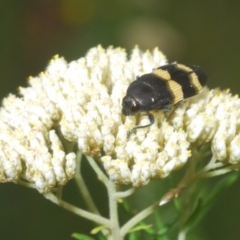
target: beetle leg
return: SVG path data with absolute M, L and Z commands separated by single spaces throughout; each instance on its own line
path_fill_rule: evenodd
M 179 100 L 179 104 L 182 104 L 186 102 L 185 98 L 184 100 L 183 98 L 180 102 Z
M 162 112 L 168 112 L 172 109 L 171 108 L 170 106 L 164 106 L 160 109 L 164 111 Z
M 129 139 L 131 134 L 137 129 L 141 128 L 145 128 L 151 126 L 155 121 L 153 114 L 152 114 L 148 112 L 147 114 L 150 122 L 149 124 L 141 126 L 137 126 L 133 127 L 130 131 L 128 131 L 127 135 L 127 139 Z

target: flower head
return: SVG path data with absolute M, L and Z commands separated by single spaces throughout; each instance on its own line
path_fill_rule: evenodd
M 29 87 L 20 89 L 21 98 L 11 95 L 4 99 L 0 114 L 0 178 L 2 182 L 7 181 L 17 182 L 20 178 L 35 184 L 39 191 L 44 193 L 59 185 L 64 185 L 76 172 L 76 156 L 74 152 L 66 153 L 62 143 L 62 139 L 77 143 L 79 151 L 88 155 L 97 155 L 100 159 L 111 180 L 118 183 L 131 184 L 136 187 L 147 184 L 151 179 L 163 178 L 168 176 L 170 172 L 183 166 L 191 155 L 190 147 L 192 143 L 199 145 L 210 143 L 213 155 L 220 161 L 236 164 L 240 161 L 240 110 L 240 101 L 237 96 L 233 96 L 227 91 L 214 90 L 210 91 L 206 88 L 198 95 L 189 99 L 184 103 L 173 107 L 172 111 L 164 115 L 162 111 L 154 112 L 155 122 L 151 127 L 136 130 L 127 140 L 127 133 L 134 126 L 148 124 L 149 118 L 143 115 L 126 117 L 121 114 L 121 102 L 128 86 L 139 75 L 150 72 L 154 68 L 158 67 L 167 63 L 165 56 L 157 49 L 144 52 L 135 47 L 129 57 L 124 49 L 111 47 L 106 50 L 99 46 L 89 50 L 85 57 L 69 63 L 57 56 L 52 59 L 44 72 L 35 77 L 29 78 Z

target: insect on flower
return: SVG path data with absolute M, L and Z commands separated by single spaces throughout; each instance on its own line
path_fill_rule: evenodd
M 193 65 L 185 65 L 174 62 L 170 64 L 162 66 L 153 70 L 151 73 L 145 74 L 139 77 L 129 85 L 125 96 L 122 101 L 122 114 L 126 116 L 136 115 L 137 114 L 143 112 L 147 113 L 150 123 L 146 125 L 133 127 L 128 133 L 128 139 L 132 133 L 135 129 L 149 127 L 154 123 L 154 116 L 149 112 L 153 110 L 158 110 L 169 111 L 172 105 L 174 105 L 182 101 L 187 98 L 191 97 L 199 93 L 206 84 L 207 80 L 207 76 L 199 66 Z

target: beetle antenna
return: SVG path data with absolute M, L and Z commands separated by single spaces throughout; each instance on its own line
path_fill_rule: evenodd
M 153 114 L 152 114 L 148 112 L 147 114 L 150 122 L 149 124 L 141 126 L 137 126 L 133 127 L 130 131 L 128 131 L 127 135 L 127 139 L 129 139 L 131 134 L 137 129 L 141 128 L 145 128 L 151 126 L 155 121 Z

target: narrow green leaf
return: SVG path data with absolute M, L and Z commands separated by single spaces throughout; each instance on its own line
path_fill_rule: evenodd
M 98 226 L 95 228 L 91 230 L 91 234 L 95 234 L 94 235 L 98 233 L 103 229 L 106 229 L 106 226 L 102 225 Z
M 238 171 L 234 173 L 230 173 L 232 174 L 226 176 L 220 180 L 219 181 L 211 190 L 209 194 L 207 195 L 206 199 L 200 198 L 198 200 L 197 206 L 191 215 L 186 223 L 186 226 L 191 227 L 191 228 L 201 221 L 212 205 L 216 200 L 217 198 L 223 191 L 224 190 L 229 187 L 238 179 L 239 175 Z
M 133 232 L 143 230 L 148 229 L 152 227 L 152 225 L 139 225 L 135 227 L 130 230 L 129 232 Z
M 81 240 L 93 240 L 95 239 L 85 234 L 75 233 L 74 233 L 70 236 L 74 238 L 74 239 Z

